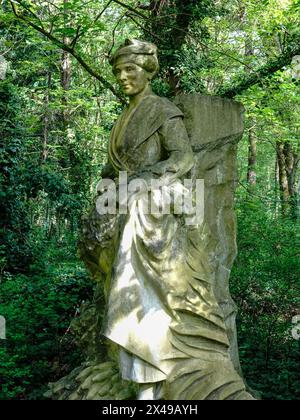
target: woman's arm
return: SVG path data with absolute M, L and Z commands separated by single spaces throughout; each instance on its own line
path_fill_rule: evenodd
M 181 117 L 178 117 L 167 120 L 159 130 L 159 134 L 161 139 L 162 145 L 168 156 L 166 160 L 157 163 L 151 168 L 151 172 L 158 175 L 163 175 L 167 172 L 173 173 L 175 178 L 179 178 L 189 171 L 193 165 L 193 154 L 188 135 L 185 126 Z

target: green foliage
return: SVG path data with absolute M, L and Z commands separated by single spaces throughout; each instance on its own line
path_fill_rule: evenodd
M 92 293 L 91 282 L 82 266 L 76 261 L 76 247 L 73 239 L 67 238 L 57 246 L 57 241 L 45 243 L 39 250 L 39 263 L 31 267 L 30 275 L 4 273 L 1 282 L 0 313 L 6 318 L 6 342 L 0 345 L 0 372 L 1 382 L 0 399 L 41 399 L 49 381 L 56 380 L 67 373 L 74 367 L 81 362 L 82 356 L 74 344 L 73 338 L 68 329 L 70 323 L 82 301 L 88 299 Z
M 0 184 L 1 210 L 0 229 L 1 237 L 0 260 L 0 313 L 7 321 L 7 340 L 1 340 L 0 355 L 0 399 L 42 399 L 48 382 L 55 380 L 67 373 L 81 361 L 82 356 L 73 343 L 73 338 L 68 330 L 69 324 L 81 302 L 92 296 L 92 283 L 77 258 L 75 233 L 77 225 L 90 192 L 91 177 L 101 168 L 102 150 L 96 155 L 99 139 L 104 137 L 105 131 L 92 119 L 86 124 L 87 112 L 95 112 L 96 100 L 88 102 L 87 97 L 94 95 L 94 89 L 78 87 L 69 93 L 70 102 L 78 112 L 76 121 L 79 125 L 63 129 L 61 112 L 67 108 L 62 102 L 63 94 L 60 84 L 60 71 L 51 61 L 60 58 L 60 54 L 53 52 L 53 48 L 46 48 L 42 39 L 30 31 L 18 30 L 12 21 L 8 22 L 12 30 L 7 34 L 4 20 L 0 28 L 0 41 L 3 34 L 7 49 L 14 47 L 6 58 L 10 60 L 10 69 L 5 80 L 0 81 L 0 155 L 1 169 Z M 47 144 L 43 145 L 46 119 L 49 123 L 47 130 Z M 43 155 L 45 146 L 47 153 L 46 160 Z M 110 117 L 103 118 L 109 125 Z M 92 167 L 94 157 L 98 162 Z
M 257 199 L 250 199 L 240 190 L 237 203 L 238 227 L 238 241 L 239 253 L 231 277 L 231 292 L 239 308 L 238 327 L 239 345 L 242 369 L 250 387 L 260 392 L 263 399 L 299 399 L 300 395 L 299 356 L 299 342 L 292 337 L 292 317 L 300 314 L 300 286 L 299 245 L 296 240 L 299 233 L 299 225 L 296 232 L 294 223 L 290 220 L 274 219 L 267 206 Z
M 110 52 L 128 37 L 141 37 L 155 42 L 160 48 L 161 72 L 153 84 L 155 93 L 171 97 L 174 93 L 170 87 L 172 78 L 182 91 L 215 94 L 246 78 L 299 44 L 299 0 L 242 1 L 224 0 L 216 2 L 192 0 L 161 2 L 162 8 L 155 17 L 152 10 L 139 9 L 135 0 L 124 1 L 122 6 L 113 1 L 106 9 L 107 0 L 23 1 L 27 9 L 13 2 L 22 18 L 49 31 L 57 40 L 53 42 L 13 15 L 9 1 L 3 0 L 0 7 L 0 53 L 10 66 L 5 79 L 0 81 L 0 275 L 0 314 L 7 318 L 7 343 L 0 342 L 0 399 L 41 399 L 48 381 L 54 381 L 79 364 L 81 357 L 67 329 L 81 301 L 92 296 L 92 283 L 77 260 L 75 240 L 78 222 L 94 193 L 101 169 L 106 160 L 109 132 L 123 105 L 105 86 L 85 71 L 75 58 L 63 52 L 56 46 L 63 41 L 99 75 L 111 84 L 115 84 L 107 58 Z M 295 155 L 299 149 L 299 82 L 294 81 L 288 67 L 278 72 L 270 71 L 259 83 L 238 97 L 246 109 L 246 133 L 254 125 L 257 138 L 257 186 L 251 190 L 246 183 L 248 143 L 246 135 L 239 147 L 239 163 L 241 186 L 237 198 L 239 255 L 232 274 L 232 293 L 240 308 L 238 323 L 241 358 L 245 375 L 250 385 L 268 399 L 299 399 L 299 343 L 291 337 L 291 318 L 300 313 L 299 294 L 299 246 L 296 234 L 296 219 L 282 218 L 275 168 L 277 141 L 291 144 Z M 65 75 L 70 83 L 63 83 Z
M 26 188 L 22 182 L 23 165 L 24 165 L 23 153 L 24 149 L 21 139 L 23 132 L 20 120 L 21 105 L 21 101 L 18 96 L 16 88 L 8 81 L 4 81 L 0 83 L 0 111 L 4 117 L 0 122 L 0 161 L 1 165 L 0 180 L 1 199 L 0 212 L 1 216 L 0 229 L 2 240 L 2 249 L 3 255 L 2 264 L 7 264 L 17 270 L 21 270 L 32 261 L 32 257 L 30 247 L 24 239 L 30 230 L 27 205 L 25 199 Z

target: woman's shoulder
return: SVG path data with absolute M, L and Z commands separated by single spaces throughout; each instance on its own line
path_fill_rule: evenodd
M 153 94 L 154 95 L 151 95 L 147 98 L 151 105 L 152 110 L 159 114 L 164 116 L 167 118 L 172 118 L 178 116 L 183 116 L 183 112 L 172 102 L 168 99 L 167 98 L 158 96 Z

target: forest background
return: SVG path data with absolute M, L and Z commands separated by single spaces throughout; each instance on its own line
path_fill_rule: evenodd
M 0 148 L 1 176 L 0 315 L 6 319 L 6 340 L 0 340 L 0 399 L 42 399 L 48 383 L 65 375 L 81 362 L 82 357 L 69 328 L 70 322 L 79 312 L 81 303 L 92 298 L 94 286 L 78 256 L 76 248 L 78 225 L 92 199 L 101 170 L 106 161 L 109 131 L 126 103 L 115 82 L 107 59 L 112 50 L 129 36 L 152 41 L 159 46 L 161 70 L 154 83 L 155 93 L 171 98 L 182 92 L 194 92 L 231 98 L 242 102 L 245 108 L 245 133 L 238 150 L 239 174 L 236 195 L 239 252 L 231 277 L 231 292 L 239 310 L 237 323 L 242 367 L 248 384 L 266 399 L 300 399 L 299 338 L 300 332 L 292 321 L 300 312 L 299 222 L 300 96 L 300 0 L 144 0 L 68 0 L 34 1 L 2 0 L 0 7 Z

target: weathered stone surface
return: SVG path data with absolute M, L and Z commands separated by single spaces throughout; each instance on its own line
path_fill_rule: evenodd
M 129 399 L 135 396 L 135 391 L 133 386 L 123 381 L 120 377 L 118 366 L 116 363 L 110 361 L 108 362 L 87 362 L 75 369 L 68 375 L 55 383 L 49 383 L 49 390 L 45 395 L 46 397 L 58 400 L 116 400 Z
M 175 100 L 176 105 L 184 112 L 185 122 L 195 155 L 195 164 L 193 178 L 204 179 L 205 187 L 205 221 L 209 224 L 210 236 L 208 250 L 210 265 L 213 275 L 213 284 L 216 297 L 223 311 L 230 344 L 231 358 L 237 371 L 240 372 L 235 323 L 236 307 L 229 293 L 229 281 L 231 269 L 237 252 L 236 239 L 236 220 L 234 210 L 234 193 L 237 180 L 237 171 L 236 167 L 237 155 L 237 144 L 243 134 L 243 115 L 244 109 L 242 105 L 234 101 L 215 97 L 210 97 L 197 94 L 191 95 L 181 95 Z
M 229 281 L 230 273 L 236 254 L 236 224 L 234 210 L 234 192 L 237 178 L 236 169 L 236 146 L 243 133 L 242 108 L 239 104 L 232 101 L 198 95 L 182 95 L 176 99 L 176 104 L 185 113 L 185 122 L 193 148 L 195 165 L 192 171 L 192 179 L 205 179 L 205 214 L 204 223 L 199 232 L 194 232 L 189 236 L 197 250 L 191 260 L 202 281 L 208 281 L 205 290 L 206 299 L 211 299 L 211 315 L 205 315 L 206 323 L 218 316 L 214 301 L 215 298 L 222 313 L 226 328 L 225 336 L 220 323 L 220 334 L 206 328 L 205 322 L 202 326 L 192 319 L 188 323 L 185 315 L 182 324 L 178 323 L 173 330 L 172 343 L 181 351 L 190 355 L 190 359 L 179 363 L 168 377 L 166 399 L 253 399 L 245 390 L 242 378 L 236 372 L 240 373 L 235 323 L 236 309 L 229 292 Z M 97 313 L 101 312 L 101 290 L 110 272 L 109 267 L 112 263 L 114 250 L 103 266 L 103 255 L 97 247 L 90 253 L 86 251 L 89 247 L 88 243 L 81 246 L 81 255 L 87 264 L 99 285 L 97 297 L 91 305 L 83 308 L 82 316 L 73 323 L 73 329 L 87 356 L 87 364 L 83 365 L 57 383 L 51 385 L 48 395 L 56 399 L 101 399 L 103 394 L 112 399 L 133 397 L 134 389 L 129 387 L 127 392 L 120 393 L 120 386 L 127 387 L 120 379 L 115 387 L 116 393 L 105 394 L 109 387 L 108 382 L 93 385 L 97 378 L 102 380 L 102 362 L 108 358 L 117 362 L 117 350 L 113 346 L 106 352 L 99 346 L 101 323 L 95 321 Z M 205 362 L 205 347 L 214 345 L 212 341 L 206 341 L 210 336 L 219 342 L 219 350 Z M 201 302 L 203 291 L 195 280 L 193 287 L 198 290 L 199 294 L 194 295 L 194 307 L 197 313 L 197 298 Z M 89 225 L 91 230 L 88 237 L 96 237 L 97 220 Z M 202 259 L 207 259 L 209 274 L 203 269 Z M 227 341 L 226 334 L 230 345 L 229 350 L 230 357 L 226 356 Z M 178 307 L 185 308 L 184 304 L 179 302 Z M 206 342 L 204 347 L 201 343 L 205 337 Z
M 219 144 L 225 145 L 228 142 L 232 142 L 232 138 L 236 136 L 239 138 L 243 132 L 243 123 L 242 114 L 244 109 L 242 105 L 232 100 L 216 97 L 197 94 L 192 94 L 188 95 L 179 95 L 174 102 L 183 112 L 185 117 L 185 125 L 189 134 L 192 146 L 196 152 L 204 148 L 209 149 L 213 148 Z

